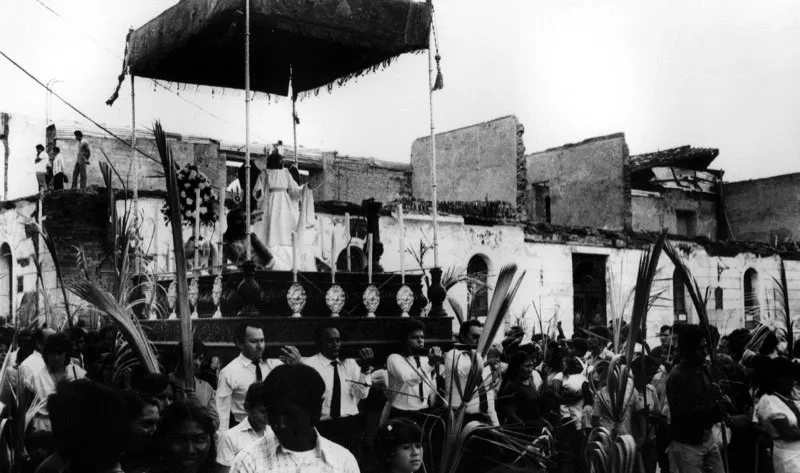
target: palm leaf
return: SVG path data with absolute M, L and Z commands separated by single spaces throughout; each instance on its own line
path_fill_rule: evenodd
M 182 231 L 183 218 L 180 214 L 179 193 L 176 172 L 176 166 L 172 154 L 167 145 L 166 135 L 161 126 L 160 122 L 156 121 L 154 125 L 154 133 L 157 146 L 165 176 L 167 192 L 167 200 L 169 204 L 176 272 L 176 303 L 181 325 L 181 336 L 184 367 L 183 371 L 185 386 L 193 385 L 192 326 L 189 309 L 188 294 L 188 287 L 186 275 L 186 260 L 184 250 Z
M 790 309 L 789 294 L 785 266 L 782 258 L 780 261 L 780 280 L 773 278 L 777 289 L 778 300 L 780 304 L 780 310 L 783 317 L 787 347 L 787 351 L 790 357 L 792 356 L 794 347 L 794 328 Z
M 109 317 L 115 322 L 124 338 L 130 345 L 148 372 L 155 373 L 159 372 L 158 360 L 154 349 L 135 317 L 113 298 L 108 292 L 104 291 L 88 281 L 79 281 L 70 287 L 71 291 Z
M 666 240 L 666 230 L 663 230 L 652 247 L 645 250 L 640 259 L 633 301 L 633 308 L 631 316 L 630 327 L 628 335 L 626 359 L 632 363 L 636 343 L 640 338 L 640 334 L 644 333 L 646 329 L 646 325 L 647 313 L 651 304 L 651 292 L 654 279 L 658 269 L 658 262 Z
M 454 313 L 457 320 L 462 324 L 465 320 L 464 309 L 460 302 L 455 299 L 456 298 L 448 294 L 447 301 L 452 309 Z
M 716 361 L 716 348 L 713 343 L 710 343 L 713 339 L 711 335 L 710 323 L 706 307 L 706 300 L 708 292 L 706 290 L 706 298 L 701 298 L 701 291 L 689 268 L 684 262 L 675 247 L 666 239 L 664 246 L 664 252 L 674 264 L 676 272 L 680 275 L 689 294 L 698 317 L 701 326 L 705 328 L 707 332 L 709 344 L 709 349 L 712 361 Z
M 514 263 L 503 267 L 500 272 L 488 311 L 485 325 L 478 343 L 478 352 L 484 357 L 487 355 L 492 342 L 495 338 L 501 326 L 503 320 L 508 313 L 514 299 L 526 272 L 524 270 L 515 283 L 514 278 L 517 271 L 517 267 Z

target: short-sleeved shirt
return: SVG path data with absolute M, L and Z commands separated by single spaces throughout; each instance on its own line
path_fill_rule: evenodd
M 224 432 L 219 438 L 216 461 L 219 465 L 230 467 L 233 463 L 235 456 L 241 451 L 258 440 L 266 434 L 266 431 L 261 433 L 256 432 L 249 423 L 249 419 L 245 419 L 244 421 Z M 272 436 L 271 429 L 267 427 Z
M 87 142 L 82 140 L 79 143 L 77 158 L 77 162 L 80 163 L 88 164 L 91 154 L 89 146 Z

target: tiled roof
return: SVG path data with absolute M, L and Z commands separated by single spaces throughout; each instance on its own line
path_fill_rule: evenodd
M 701 170 L 706 170 L 713 160 L 719 155 L 719 150 L 712 148 L 693 148 L 689 145 L 645 154 L 635 155 L 630 157 L 630 166 L 632 172 L 640 171 L 655 167 L 677 167 L 686 169 Z

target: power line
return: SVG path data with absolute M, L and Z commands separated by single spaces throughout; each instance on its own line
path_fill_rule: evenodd
M 120 137 L 96 121 L 65 99 L 51 89 L 21 65 L 8 56 L 4 51 L 0 50 L 0 54 L 8 60 L 12 64 L 38 84 L 73 110 L 109 135 L 129 147 L 129 142 Z M 143 156 L 161 165 L 161 161 L 156 159 L 148 154 L 136 148 L 136 151 Z
M 61 20 L 71 26 L 71 29 L 78 31 L 80 35 L 87 39 L 106 52 L 112 57 L 118 60 L 123 60 L 119 55 L 89 35 L 83 32 L 83 30 L 79 30 L 72 25 L 71 21 L 64 17 L 48 5 L 41 0 L 34 0 L 40 5 Z M 238 129 L 240 126 L 229 121 L 217 115 L 176 92 L 156 79 L 150 79 L 155 85 L 175 95 L 182 100 L 215 119 L 227 124 Z M 260 136 L 255 136 L 263 141 L 270 141 Z

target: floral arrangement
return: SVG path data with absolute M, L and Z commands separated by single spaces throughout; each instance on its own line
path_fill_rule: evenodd
M 188 164 L 176 172 L 179 194 L 180 212 L 186 225 L 195 225 L 195 211 L 197 207 L 197 189 L 200 189 L 199 212 L 201 225 L 213 225 L 218 219 L 218 211 L 219 199 L 217 195 L 212 192 L 212 186 L 210 180 L 193 164 Z M 170 210 L 169 203 L 165 203 L 161 210 L 164 215 L 165 221 L 169 222 L 169 216 Z

